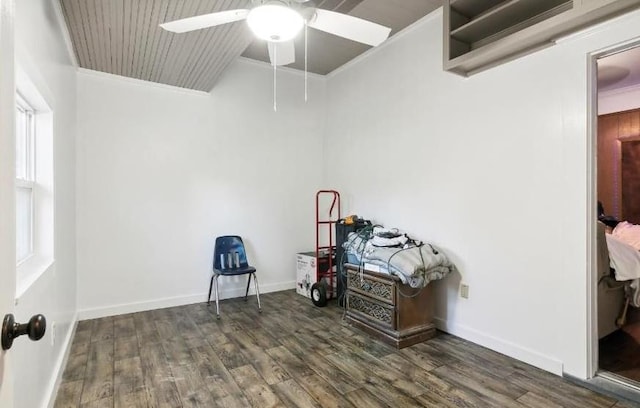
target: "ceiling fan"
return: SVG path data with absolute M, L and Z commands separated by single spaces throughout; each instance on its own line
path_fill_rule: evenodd
M 166 30 L 177 33 L 182 33 L 238 21 L 246 19 L 248 25 L 254 34 L 259 38 L 267 41 L 270 60 L 273 66 L 286 65 L 295 62 L 295 52 L 293 40 L 303 28 L 309 27 L 358 42 L 373 46 L 377 46 L 386 40 L 390 33 L 391 29 L 382 25 L 344 14 L 314 7 L 313 2 L 306 0 L 251 0 L 251 8 L 230 10 L 191 17 L 164 23 L 159 26 Z

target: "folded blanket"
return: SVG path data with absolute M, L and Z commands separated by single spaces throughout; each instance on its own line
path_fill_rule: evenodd
M 374 226 L 372 231 L 374 236 L 376 236 L 386 238 L 394 238 L 402 235 L 398 229 L 396 228 L 388 229 L 381 226 Z
M 401 246 L 405 245 L 408 241 L 407 237 L 403 235 L 397 237 L 391 238 L 387 238 L 378 236 L 374 236 L 370 241 L 371 244 L 377 247 L 394 247 Z
M 356 233 L 350 233 L 344 246 L 347 251 L 357 257 L 360 262 L 366 262 L 381 266 L 400 278 L 402 282 L 416 288 L 426 286 L 429 282 L 443 278 L 451 272 L 454 267 L 444 253 L 430 244 L 400 248 L 376 247 L 372 243 Z

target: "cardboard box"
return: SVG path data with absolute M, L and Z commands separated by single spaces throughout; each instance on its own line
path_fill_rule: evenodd
M 296 254 L 296 292 L 310 299 L 310 294 L 311 286 L 317 281 L 316 270 L 316 264 L 317 260 L 314 252 L 305 252 Z
M 310 298 L 311 296 L 311 286 L 317 282 L 317 272 L 316 268 L 317 260 L 314 250 L 309 252 L 303 252 L 296 254 L 296 292 L 301 295 Z M 325 273 L 328 269 L 328 262 L 323 261 L 320 266 L 324 268 Z M 335 289 L 336 280 L 336 276 L 334 276 L 333 282 Z M 324 259 L 329 258 L 327 257 L 323 258 Z M 335 264 L 333 268 L 335 269 Z

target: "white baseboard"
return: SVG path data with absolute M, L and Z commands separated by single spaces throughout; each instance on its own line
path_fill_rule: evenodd
M 465 326 L 449 322 L 443 319 L 435 317 L 434 322 L 438 329 L 495 351 L 557 375 L 562 377 L 563 373 L 563 363 L 557 359 L 541 354 L 538 352 L 504 340 L 500 339 Z
M 56 363 L 53 376 L 52 376 L 45 395 L 47 396 L 42 407 L 53 408 L 58 391 L 68 359 L 78 320 L 78 314 L 76 313 L 73 318 L 71 324 L 64 341 L 62 351 Z
M 78 312 L 78 320 L 84 320 L 105 317 L 137 312 L 191 304 L 205 302 L 207 297 L 208 292 L 196 294 L 150 300 L 110 306 L 84 309 Z M 264 284 L 259 285 L 261 294 L 291 289 L 294 289 L 296 282 L 294 280 L 284 282 Z M 237 287 L 235 288 L 224 289 L 220 291 L 220 299 L 226 299 L 244 296 L 246 287 Z M 250 295 L 256 294 L 252 286 L 249 292 Z

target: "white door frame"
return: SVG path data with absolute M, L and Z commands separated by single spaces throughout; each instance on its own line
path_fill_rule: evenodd
M 14 0 L 0 0 L 0 325 L 5 314 L 13 312 L 14 304 L 16 283 L 15 188 L 15 101 L 14 25 L 15 9 Z M 8 408 L 14 407 L 13 373 L 10 354 L 0 350 L 0 406 Z
M 587 113 L 588 117 L 587 130 L 587 178 L 588 182 L 587 189 L 588 198 L 587 219 L 587 246 L 588 266 L 587 275 L 588 279 L 587 294 L 587 368 L 588 378 L 596 377 L 599 367 L 598 355 L 597 294 L 598 284 L 597 261 L 597 245 L 596 241 L 597 221 L 597 143 L 598 115 L 597 60 L 601 58 L 640 46 L 640 40 L 634 39 L 587 54 Z

